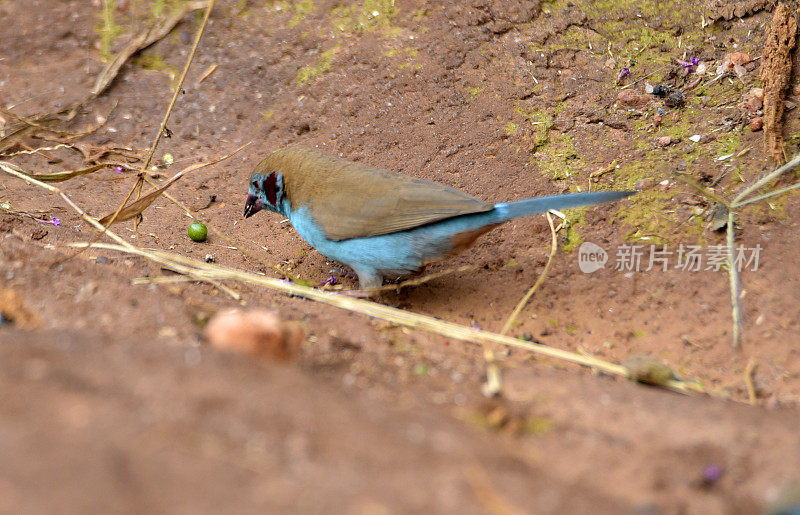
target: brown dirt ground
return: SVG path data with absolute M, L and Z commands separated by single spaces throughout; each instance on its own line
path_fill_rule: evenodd
M 752 513 L 761 511 L 783 486 L 800 477 L 798 308 L 800 203 L 795 195 L 743 212 L 737 236 L 742 244 L 763 247 L 760 270 L 744 273 L 744 345 L 731 350 L 729 290 L 725 272 L 579 272 L 575 251 L 558 253 L 551 272 L 512 332 L 564 350 L 582 349 L 615 363 L 648 352 L 727 399 L 683 396 L 626 382 L 518 350 L 504 353 L 504 397 L 489 401 L 479 394 L 484 368 L 480 347 L 390 325 L 299 298 L 234 283 L 247 306 L 267 306 L 302 324 L 308 334 L 299 364 L 277 365 L 214 351 L 203 341 L 200 321 L 234 301 L 206 284 L 131 286 L 131 279 L 167 273 L 144 260 L 95 249 L 52 267 L 51 262 L 72 252 L 62 244 L 90 239 L 94 233 L 58 198 L 9 176 L 0 176 L 0 203 L 62 219 L 61 227 L 40 224 L 25 216 L 0 215 L 0 286 L 17 292 L 40 322 L 31 329 L 4 323 L 0 332 L 0 511 L 239 512 L 543 512 Z M 318 254 L 274 214 L 241 219 L 249 172 L 269 151 L 295 142 L 359 161 L 463 188 L 493 202 L 585 188 L 591 174 L 617 160 L 622 170 L 603 175 L 597 188 L 648 186 L 659 210 L 640 210 L 641 220 L 623 216 L 632 207 L 607 205 L 588 210 L 576 228 L 583 238 L 610 248 L 629 240 L 720 244 L 724 237 L 689 220 L 712 207 L 671 174 L 685 170 L 726 196 L 771 168 L 737 103 L 758 80 L 758 72 L 691 90 L 684 109 L 666 108 L 662 128 L 650 123 L 657 101 L 635 110 L 616 104 L 618 69 L 628 64 L 634 80 L 666 66 L 652 80 L 684 85 L 674 58 L 692 54 L 717 63 L 729 51 L 759 53 L 769 12 L 701 28 L 700 15 L 676 2 L 621 2 L 574 3 L 397 1 L 395 15 L 365 16 L 366 29 L 336 15 L 345 11 L 335 2 L 219 2 L 211 20 L 157 156 L 169 151 L 176 159 L 167 173 L 254 143 L 221 164 L 191 173 L 169 191 L 190 207 L 201 211 L 206 220 L 246 249 L 317 283 L 337 266 Z M 103 65 L 97 43 L 101 9 L 93 1 L 0 1 L 0 105 L 22 115 L 67 105 L 84 97 Z M 478 267 L 383 296 L 386 304 L 496 331 L 546 263 L 549 236 L 542 216 L 509 223 L 481 238 L 475 247 L 429 271 L 470 264 Z M 104 127 L 78 142 L 148 148 L 170 96 L 170 70 L 182 68 L 198 21 L 189 15 L 169 36 L 144 52 L 147 59 L 125 65 L 114 85 L 68 125 L 72 131 L 85 130 L 116 106 Z M 163 197 L 146 212 L 135 242 L 249 270 L 267 271 L 212 235 L 206 244 L 194 244 L 184 234 L 191 219 Z M 132 181 L 107 170 L 61 183 L 67 194 L 96 217 L 115 211 Z M 82 166 L 79 153 L 58 148 L 48 158 L 24 154 L 6 158 L 26 169 L 49 172 Z M 151 4 L 132 0 L 116 6 L 117 50 L 144 23 Z M 758 406 L 748 406 L 743 371 L 752 358 Z M 541 146 L 535 109 L 556 120 Z M 703 484 L 703 470 L 712 464 L 723 468 L 721 480 Z M 787 144 L 797 146 L 795 110 L 788 113 Z M 321 73 L 302 84 L 295 79 L 305 65 Z M 752 151 L 723 162 L 713 157 L 748 148 Z M 666 134 L 682 141 L 662 148 L 655 141 Z M 712 135 L 693 147 L 686 137 L 695 133 Z M 368 9 L 384 9 L 390 2 L 367 1 Z M 128 223 L 116 230 L 129 238 L 136 236 Z M 573 171 L 560 177 L 545 162 Z M 219 67 L 199 84 L 199 76 L 213 64 Z M 27 146 L 48 146 L 48 141 L 27 139 Z M 610 70 L 604 66 L 611 52 L 618 61 Z M 357 16 L 365 2 L 349 4 Z

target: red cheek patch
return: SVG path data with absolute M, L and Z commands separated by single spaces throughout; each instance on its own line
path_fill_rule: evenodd
M 266 177 L 262 183 L 262 189 L 265 193 L 267 199 L 270 204 L 274 206 L 277 204 L 277 176 L 275 172 L 272 172 Z

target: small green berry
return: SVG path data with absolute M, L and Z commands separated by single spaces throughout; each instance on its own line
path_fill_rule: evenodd
M 188 234 L 191 239 L 196 242 L 202 242 L 206 240 L 208 231 L 206 226 L 202 223 L 196 222 L 189 226 L 188 230 Z

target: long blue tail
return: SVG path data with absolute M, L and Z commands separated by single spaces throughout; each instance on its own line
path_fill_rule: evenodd
M 604 191 L 595 192 L 568 194 L 534 198 L 505 203 L 499 203 L 495 205 L 496 213 L 505 221 L 520 217 L 544 212 L 553 209 L 559 210 L 614 201 L 622 199 L 636 193 L 636 191 Z

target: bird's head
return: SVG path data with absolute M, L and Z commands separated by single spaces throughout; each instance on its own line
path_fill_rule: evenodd
M 262 172 L 256 171 L 251 176 L 247 199 L 245 207 L 244 216 L 249 217 L 263 209 L 281 213 L 282 201 L 284 197 L 284 186 L 283 175 L 276 171 Z

